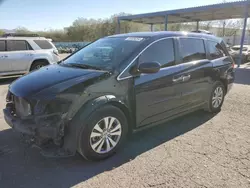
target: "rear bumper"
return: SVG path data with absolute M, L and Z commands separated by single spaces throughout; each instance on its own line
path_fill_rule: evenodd
M 57 127 L 53 127 L 52 125 L 52 121 L 50 124 L 49 121 L 46 125 L 42 124 L 38 124 L 32 119 L 21 119 L 11 114 L 11 110 L 9 108 L 5 108 L 3 111 L 4 115 L 4 118 L 7 124 L 12 128 L 18 132 L 28 135 L 36 137 L 45 138 L 56 138 L 56 135 L 57 137 L 59 131 L 58 131 Z

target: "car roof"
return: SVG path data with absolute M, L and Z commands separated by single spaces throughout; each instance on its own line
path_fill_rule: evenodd
M 158 39 L 158 38 L 173 37 L 182 37 L 180 36 L 186 37 L 204 38 L 217 41 L 223 40 L 221 38 L 217 37 L 213 36 L 215 35 L 200 33 L 191 32 L 179 31 L 158 31 L 156 32 L 135 32 L 123 34 L 118 34 L 110 36 L 108 37 L 148 37 Z
M 0 37 L 0 40 L 49 40 L 44 37 Z

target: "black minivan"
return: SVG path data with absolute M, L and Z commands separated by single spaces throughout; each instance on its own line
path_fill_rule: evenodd
M 92 160 L 98 160 L 106 158 L 115 153 L 121 147 L 130 132 L 136 132 L 145 128 L 150 127 L 199 109 L 203 109 L 213 113 L 218 112 L 223 104 L 224 97 L 231 87 L 234 80 L 234 62 L 230 56 L 222 39 L 206 34 L 179 32 L 143 32 L 122 34 L 106 37 L 93 42 L 54 65 L 47 66 L 21 77 L 11 84 L 6 98 L 7 102 L 4 114 L 6 122 L 14 129 L 22 133 L 42 149 L 42 154 L 46 156 L 55 157 L 69 156 L 73 155 L 78 151 L 84 158 Z

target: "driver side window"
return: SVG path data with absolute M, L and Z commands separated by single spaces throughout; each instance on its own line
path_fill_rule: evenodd
M 174 49 L 173 39 L 163 39 L 153 44 L 149 47 L 140 55 L 139 60 L 139 64 L 140 64 L 144 62 L 150 62 L 155 61 L 159 63 L 160 63 L 162 68 L 165 67 L 171 66 L 175 64 L 175 60 Z

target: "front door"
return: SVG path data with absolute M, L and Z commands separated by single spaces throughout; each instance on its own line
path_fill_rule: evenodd
M 179 73 L 181 72 L 180 65 L 176 65 L 175 62 L 174 39 L 164 39 L 154 43 L 141 54 L 138 60 L 138 63 L 157 61 L 161 64 L 161 68 L 158 73 L 150 74 L 142 74 L 138 77 L 134 77 L 134 87 L 136 102 L 136 116 L 137 126 L 143 126 L 158 122 L 158 121 L 163 120 L 173 115 L 181 108 L 182 104 L 183 103 L 179 103 L 181 94 L 180 91 L 180 84 L 181 82 Z

